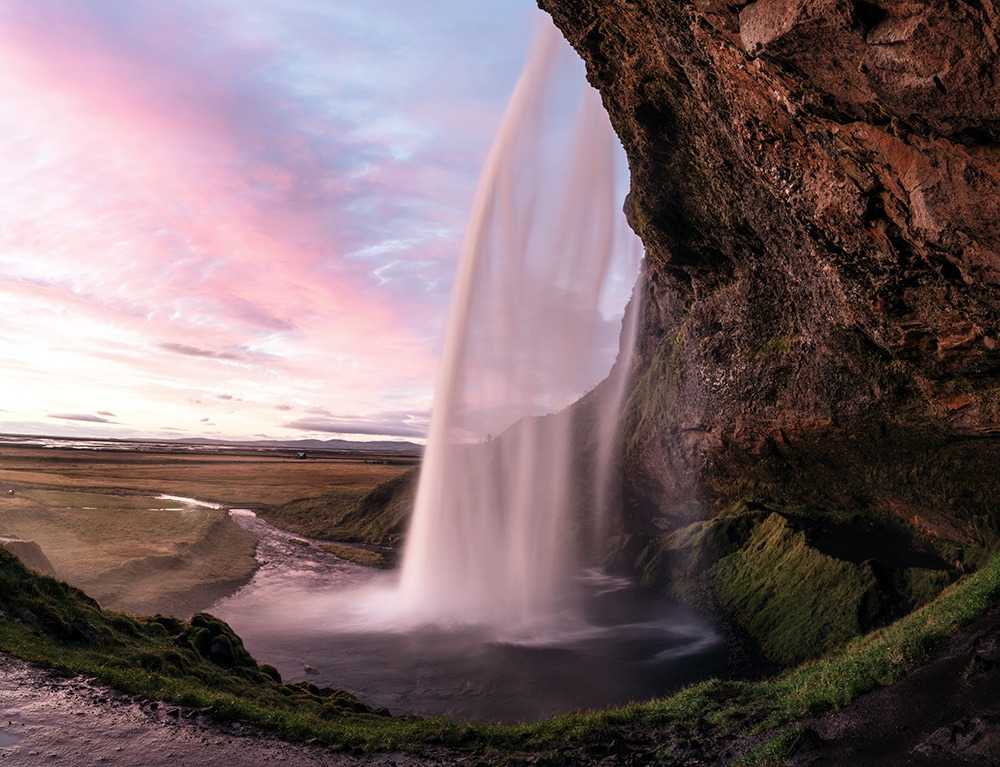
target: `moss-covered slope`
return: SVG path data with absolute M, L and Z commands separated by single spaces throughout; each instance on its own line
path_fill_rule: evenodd
M 381 545 L 394 545 L 400 542 L 412 511 L 419 468 L 415 467 L 397 477 L 381 483 L 360 497 L 355 498 L 336 492 L 294 501 L 261 510 L 260 514 L 274 526 L 299 534 L 333 541 L 354 542 Z
M 696 522 L 653 538 L 642 551 L 635 564 L 644 585 L 692 604 L 715 610 L 748 633 L 768 659 L 787 665 L 823 654 L 876 627 L 888 623 L 929 602 L 959 575 L 958 568 L 972 568 L 972 563 L 954 562 L 955 545 L 941 542 L 936 546 L 894 527 L 878 527 L 860 521 L 836 521 L 806 510 L 776 511 L 757 505 L 744 505 L 712 519 Z

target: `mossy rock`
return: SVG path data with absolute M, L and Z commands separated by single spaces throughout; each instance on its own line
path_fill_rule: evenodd
M 282 684 L 282 679 L 279 671 L 273 666 L 269 664 L 260 664 L 258 669 L 262 674 L 278 684 Z
M 255 660 L 245 648 L 240 637 L 223 621 L 207 613 L 196 613 L 191 619 L 185 632 L 187 640 L 202 657 L 224 667 L 236 667 L 248 672 L 257 677 L 261 673 Z M 183 640 L 177 643 L 183 647 Z
M 872 629 L 904 615 L 934 598 L 955 576 L 941 560 L 925 553 L 918 554 L 927 566 L 890 565 L 854 551 L 854 559 L 832 553 L 816 544 L 822 533 L 829 534 L 830 524 L 819 514 L 797 509 L 778 512 L 757 504 L 741 504 L 715 519 L 697 522 L 654 538 L 635 561 L 641 584 L 685 603 L 716 612 L 748 633 L 767 659 L 789 665 L 818 655 Z
M 718 562 L 713 569 L 712 578 L 720 603 L 759 643 L 766 656 L 779 662 L 793 663 L 837 646 L 862 633 L 874 623 L 873 595 L 878 593 L 878 582 L 869 567 L 835 559 L 810 546 L 804 532 L 793 528 L 785 517 L 772 512 L 753 532 L 746 545 Z

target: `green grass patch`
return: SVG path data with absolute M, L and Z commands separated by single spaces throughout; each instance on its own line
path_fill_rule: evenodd
M 142 496 L 55 490 L 29 489 L 21 489 L 18 495 L 38 502 L 49 507 L 124 511 L 129 510 L 146 510 L 180 506 L 177 502 L 171 502 L 154 499 L 152 495 Z
M 893 682 L 923 660 L 957 629 L 977 619 L 1000 601 L 1000 557 L 948 588 L 932 602 L 891 625 L 854 640 L 828 655 L 761 682 L 708 680 L 663 699 L 594 713 L 574 714 L 531 725 L 470 725 L 443 719 L 403 719 L 380 715 L 349 695 L 303 683 L 289 685 L 276 682 L 272 669 L 258 667 L 226 624 L 202 613 L 187 622 L 156 618 L 138 619 L 103 611 L 83 593 L 60 582 L 28 571 L 12 556 L 0 550 L 0 647 L 22 658 L 65 671 L 96 677 L 126 692 L 191 706 L 211 706 L 218 718 L 245 720 L 295 739 L 315 738 L 334 747 L 417 750 L 429 743 L 494 755 L 497 751 L 542 754 L 610 742 L 625 727 L 646 726 L 663 734 L 698 725 L 726 738 L 771 731 L 784 743 L 786 726 L 804 716 L 839 709 L 865 691 Z M 762 747 L 753 764 L 772 763 L 783 744 Z
M 271 524 L 297 534 L 333 541 L 360 542 L 371 544 L 388 545 L 399 543 L 412 510 L 415 494 L 418 469 L 414 467 L 395 477 L 379 484 L 366 492 L 341 490 L 334 490 L 315 497 L 301 499 L 261 510 L 260 514 Z

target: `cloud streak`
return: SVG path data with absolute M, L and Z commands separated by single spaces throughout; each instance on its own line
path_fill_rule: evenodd
M 231 352 L 215 352 L 179 343 L 165 342 L 157 345 L 163 350 L 183 355 L 210 359 L 231 360 L 241 359 L 241 356 Z
M 429 424 L 429 413 L 385 412 L 372 415 L 355 417 L 317 416 L 299 419 L 282 424 L 283 428 L 310 432 L 347 435 L 409 437 L 421 439 L 426 437 Z
M 0 17 L 0 153 L 0 301 L 6 318 L 0 353 L 5 360 L 5 424 L 112 423 L 123 433 L 160 433 L 161 425 L 198 435 L 207 425 L 234 437 L 304 431 L 416 437 L 423 433 L 424 421 L 406 415 L 429 410 L 450 283 L 478 170 L 523 59 L 533 7 L 531 0 L 438 1 L 386 0 L 377 4 L 215 0 L 136 3 L 126 0 L 6 0 Z M 117 415 L 102 410 L 112 396 Z M 288 420 L 291 409 L 310 418 Z M 381 414 L 351 419 L 342 413 Z
M 112 423 L 109 419 L 98 415 L 88 414 L 49 414 L 48 418 L 93 423 L 99 423 L 103 424 Z

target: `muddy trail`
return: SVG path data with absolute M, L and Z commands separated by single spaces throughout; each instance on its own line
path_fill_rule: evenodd
M 228 724 L 217 723 L 205 712 L 149 701 L 124 694 L 82 677 L 65 677 L 0 653 L 0 764 L 5 766 L 70 765 L 112 765 L 124 767 L 212 767 L 216 765 L 308 767 L 352 767 L 360 764 L 387 767 L 418 767 L 441 763 L 403 754 L 371 754 L 361 757 L 332 751 L 322 747 L 290 742 L 239 722 Z

